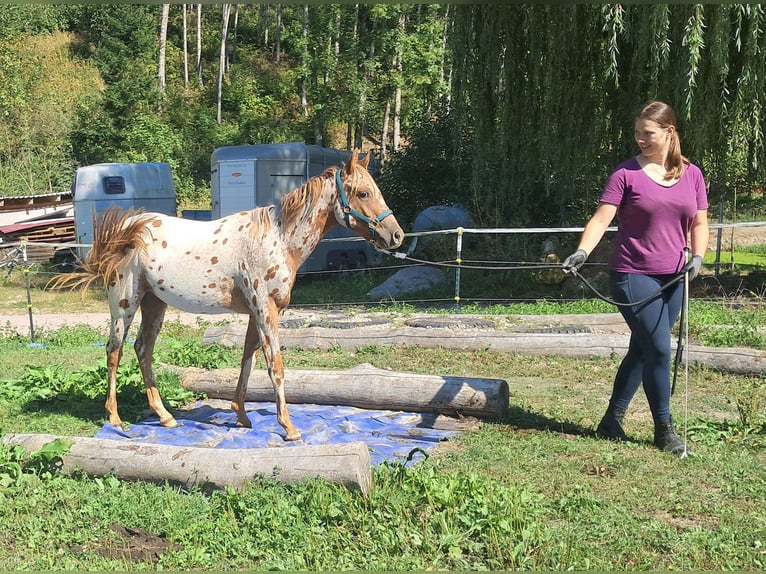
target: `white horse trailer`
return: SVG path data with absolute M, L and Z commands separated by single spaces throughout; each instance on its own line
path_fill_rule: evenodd
M 78 169 L 72 186 L 76 240 L 82 246 L 77 248 L 77 254 L 81 259 L 87 251 L 94 238 L 94 218 L 112 206 L 118 206 L 125 210 L 142 208 L 148 212 L 158 212 L 175 216 L 177 208 L 175 191 L 169 163 L 102 163 L 82 167 Z
M 211 158 L 211 192 L 212 218 L 216 219 L 235 212 L 251 210 L 257 207 L 277 204 L 283 195 L 301 186 L 311 178 L 321 174 L 329 167 L 338 166 L 348 161 L 352 152 L 299 143 L 279 143 L 221 147 L 213 151 Z M 342 226 L 336 226 L 325 237 L 328 241 L 322 241 L 298 272 L 305 273 L 361 268 L 380 263 L 381 256 L 375 249 Z M 375 176 L 375 159 L 371 156 L 368 170 Z M 343 241 L 333 241 L 341 238 L 349 238 Z

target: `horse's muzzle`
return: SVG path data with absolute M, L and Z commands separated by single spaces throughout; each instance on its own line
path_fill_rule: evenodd
M 373 240 L 378 247 L 385 249 L 395 249 L 402 245 L 404 238 L 404 232 L 393 215 L 383 219 L 376 228 Z

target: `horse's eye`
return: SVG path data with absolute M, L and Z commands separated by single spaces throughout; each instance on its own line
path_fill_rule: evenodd
M 360 191 L 357 193 L 357 197 L 363 200 L 368 199 L 370 196 L 370 192 L 368 191 Z

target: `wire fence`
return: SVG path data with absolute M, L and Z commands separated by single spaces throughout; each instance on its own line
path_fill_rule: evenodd
M 377 277 L 391 276 L 406 268 L 417 267 L 433 267 L 441 270 L 446 283 L 437 298 L 418 298 L 418 291 L 406 292 L 399 297 L 387 297 L 387 302 L 424 306 L 452 306 L 458 314 L 464 304 L 470 303 L 486 305 L 538 301 L 542 293 L 533 291 L 524 296 L 479 297 L 470 295 L 471 288 L 490 282 L 492 274 L 502 274 L 500 278 L 510 280 L 512 274 L 534 274 L 538 279 L 542 273 L 557 273 L 559 282 L 565 279 L 560 262 L 570 251 L 562 245 L 575 245 L 583 227 L 509 228 L 459 228 L 405 234 L 405 246 L 398 252 L 382 252 L 382 261 L 367 267 L 306 272 L 303 276 L 310 279 L 320 276 L 324 278 L 345 277 L 353 273 L 375 273 Z M 59 272 L 55 267 L 32 265 L 27 254 L 32 247 L 54 248 L 58 252 L 74 253 L 76 249 L 89 248 L 88 244 L 32 242 L 23 241 L 16 243 L 0 243 L 0 271 L 9 275 L 19 268 L 24 275 L 30 327 L 30 337 L 34 343 L 34 326 L 30 274 L 56 276 Z M 517 250 L 513 254 L 521 256 L 508 259 L 488 259 L 485 253 L 498 252 L 496 244 L 493 251 L 480 243 L 473 246 L 470 253 L 466 253 L 464 242 L 467 236 L 486 238 L 516 237 Z M 766 228 L 766 222 L 748 222 L 744 223 L 718 223 L 710 225 L 715 254 L 713 276 L 718 277 L 724 264 L 721 260 L 724 232 L 750 228 Z M 430 259 L 421 255 L 424 242 L 438 240 L 437 258 Z M 549 237 L 566 236 L 567 240 L 559 242 L 557 253 L 545 253 L 544 245 Z M 332 305 L 369 305 L 374 302 L 368 300 L 336 302 Z M 328 243 L 363 241 L 360 237 L 324 239 Z M 599 294 L 581 292 L 579 299 Z M 603 261 L 588 265 L 604 267 Z M 616 227 L 609 227 L 607 233 L 615 232 Z M 763 244 L 766 245 L 766 230 L 763 235 Z M 546 240 L 540 241 L 539 236 L 545 236 Z M 469 293 L 466 297 L 466 280 Z

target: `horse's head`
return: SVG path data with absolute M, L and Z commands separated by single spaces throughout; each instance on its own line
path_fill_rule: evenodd
M 348 163 L 336 171 L 335 179 L 339 202 L 336 211 L 338 222 L 384 249 L 395 249 L 403 243 L 404 233 L 392 212 L 388 207 L 377 185 L 367 169 L 369 164 L 369 154 L 361 161 L 357 160 L 358 151 L 354 149 Z

